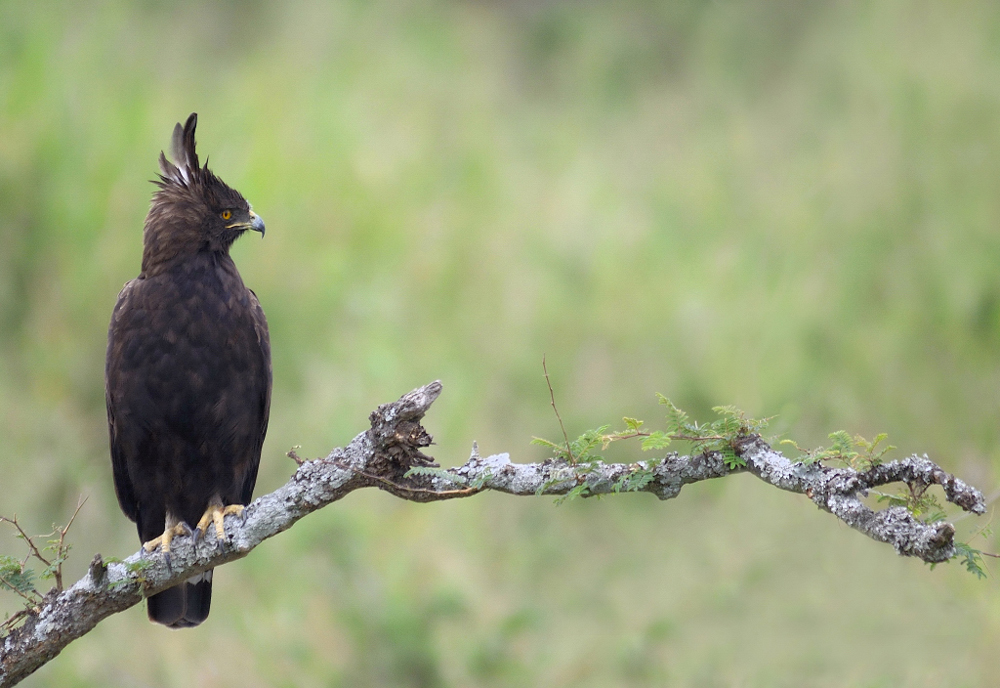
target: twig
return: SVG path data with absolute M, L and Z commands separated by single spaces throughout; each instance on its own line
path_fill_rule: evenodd
M 546 365 L 546 358 L 544 354 L 542 363 L 544 375 L 550 394 L 551 405 L 555 413 L 564 437 L 568 458 L 570 463 L 576 463 L 564 424 L 558 411 L 554 397 L 553 387 L 552 387 Z
M 689 441 L 694 443 L 727 440 L 731 438 L 724 436 L 700 436 L 672 435 L 667 435 L 671 440 L 684 441 Z
M 59 530 L 59 539 L 57 544 L 56 559 L 57 564 L 53 573 L 56 584 L 56 589 L 61 592 L 63 590 L 62 567 L 62 563 L 65 558 L 68 548 L 65 547 L 65 537 L 80 511 L 87 501 L 89 497 L 84 497 L 78 502 L 78 506 L 65 526 Z
M 12 629 L 19 619 L 29 615 L 35 609 L 34 605 L 37 603 L 32 602 L 33 607 L 31 609 L 23 608 L 13 614 L 2 623 L 0 623 L 0 628 L 8 629 Z
M 0 575 L 0 582 L 8 589 L 12 590 L 34 606 L 38 604 L 38 599 L 33 598 L 21 590 L 7 579 L 5 576 Z
M 53 566 L 41 553 L 35 544 L 32 537 L 27 534 L 18 522 L 16 514 L 11 519 L 0 515 L 0 521 L 8 522 L 14 526 L 22 538 L 29 546 L 31 554 L 34 556 L 47 567 Z M 54 530 L 51 535 L 55 534 Z
M 452 490 L 434 490 L 403 485 L 383 477 L 369 473 L 342 463 L 334 459 L 330 459 L 331 463 L 344 470 L 348 470 L 359 476 L 387 486 L 394 490 L 412 494 L 432 495 L 436 498 L 442 498 L 466 496 L 470 496 L 486 489 L 485 487 L 470 487 Z

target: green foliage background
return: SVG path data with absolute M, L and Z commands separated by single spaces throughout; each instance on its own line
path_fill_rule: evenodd
M 120 285 L 137 273 L 155 161 L 175 122 L 198 110 L 200 147 L 218 174 L 245 193 L 268 224 L 266 239 L 245 239 L 233 249 L 238 265 L 268 311 L 274 351 L 275 395 L 257 494 L 277 488 L 294 469 L 284 451 L 318 456 L 363 430 L 373 406 L 439 377 L 446 390 L 427 421 L 443 464 L 461 463 L 475 438 L 484 452 L 510 451 L 515 460 L 543 459 L 531 436 L 559 437 L 539 364 L 544 352 L 570 434 L 627 416 L 655 420 L 657 391 L 704 420 L 714 405 L 734 404 L 755 416 L 771 415 L 804 446 L 816 446 L 838 427 L 870 436 L 884 430 L 903 453 L 921 451 L 992 493 L 1000 455 L 1000 9 L 994 3 L 539 2 L 27 3 L 0 1 L 0 511 L 40 533 L 69 517 L 81 493 L 90 497 L 74 528 L 67 578 L 75 581 L 95 552 L 127 557 L 139 543 L 115 502 L 107 453 L 102 378 L 106 324 Z M 353 495 L 217 573 L 212 618 L 199 629 L 174 633 L 148 624 L 140 607 L 108 620 L 25 683 L 34 686 L 864 686 L 990 686 L 1000 672 L 1000 588 L 949 565 L 932 571 L 850 531 L 806 502 L 743 477 L 689 488 L 673 503 L 635 495 L 565 504 L 488 495 L 457 503 L 413 506 L 377 492 Z M 639 454 L 638 445 L 609 449 L 615 459 Z M 0 552 L 21 552 L 4 531 Z

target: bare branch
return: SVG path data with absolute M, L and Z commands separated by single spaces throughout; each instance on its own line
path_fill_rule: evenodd
M 940 484 L 948 500 L 974 514 L 986 511 L 982 494 L 925 458 L 913 457 L 881 465 L 865 472 L 790 461 L 755 434 L 741 438 L 734 450 L 747 467 L 730 469 L 719 453 L 667 457 L 630 464 L 572 463 L 554 459 L 532 464 L 513 464 L 507 454 L 480 457 L 475 446 L 467 463 L 443 472 L 426 468 L 437 465 L 420 451 L 433 441 L 420 422 L 442 389 L 436 381 L 372 412 L 370 429 L 322 459 L 307 461 L 289 453 L 300 466 L 283 487 L 254 501 L 245 511 L 245 521 L 226 520 L 227 543 L 217 542 L 212 528 L 196 544 L 189 537 L 179 537 L 172 543 L 170 568 L 159 552 L 148 554 L 141 550 L 124 561 L 107 563 L 97 554 L 84 577 L 66 591 L 51 590 L 35 609 L 23 613 L 24 624 L 0 640 L 0 688 L 18 683 L 106 617 L 140 603 L 142 599 L 202 572 L 245 556 L 261 542 L 291 527 L 298 519 L 363 487 L 377 487 L 409 501 L 427 502 L 466 497 L 488 489 L 515 495 L 565 495 L 576 489 L 585 496 L 626 490 L 649 492 L 664 500 L 676 497 L 684 485 L 745 471 L 776 487 L 808 496 L 816 505 L 872 538 L 892 545 L 898 553 L 931 562 L 944 562 L 955 554 L 953 526 L 948 522 L 922 523 L 901 506 L 875 512 L 860 500 L 873 487 L 899 481 L 913 488 Z

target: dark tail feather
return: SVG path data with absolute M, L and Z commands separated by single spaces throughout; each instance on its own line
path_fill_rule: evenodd
M 171 628 L 185 628 L 199 625 L 206 619 L 210 611 L 212 584 L 212 569 L 181 584 L 168 589 L 147 598 L 147 608 L 148 616 L 151 621 L 165 625 Z

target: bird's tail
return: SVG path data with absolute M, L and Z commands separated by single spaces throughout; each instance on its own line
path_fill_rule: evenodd
M 147 600 L 147 612 L 150 620 L 176 629 L 197 626 L 207 618 L 210 610 L 212 586 L 212 570 L 208 570 L 178 585 L 151 596 Z

